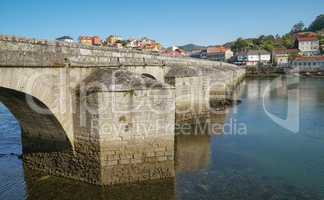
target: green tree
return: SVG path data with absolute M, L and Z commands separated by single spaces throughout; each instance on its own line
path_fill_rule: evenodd
M 309 27 L 309 30 L 314 32 L 319 31 L 324 29 L 324 15 L 320 15 L 314 20 L 316 21 L 313 21 Z
M 281 40 L 282 40 L 282 46 L 284 46 L 286 48 L 293 48 L 295 44 L 295 43 L 293 35 L 289 34 L 287 34 L 283 36 Z
M 305 25 L 301 20 L 299 23 L 295 24 L 292 28 L 291 32 L 294 33 L 302 32 L 305 31 Z
M 324 36 L 320 36 L 320 45 L 323 46 L 324 44 Z M 324 54 L 324 50 L 322 47 L 321 50 L 321 54 Z
M 274 42 L 271 40 L 267 40 L 263 42 L 261 46 L 261 48 L 271 52 L 274 50 Z
M 236 52 L 243 51 L 243 50 L 247 50 L 253 47 L 253 45 L 250 41 L 242 39 L 243 38 L 238 38 L 234 43 L 231 48 Z

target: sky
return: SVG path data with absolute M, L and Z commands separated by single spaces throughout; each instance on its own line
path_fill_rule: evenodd
M 125 38 L 146 36 L 161 42 L 164 46 L 181 45 L 191 43 L 202 45 L 209 45 L 222 44 L 236 39 L 240 37 L 246 38 L 269 34 L 283 34 L 289 32 L 294 23 L 301 21 L 308 25 L 319 15 L 324 13 L 324 4 L 323 0 L 247 0 L 0 0 L 0 34 L 20 36 L 51 40 L 64 35 L 68 35 L 76 39 L 81 35 L 99 35 L 104 39 L 110 35 L 119 35 Z

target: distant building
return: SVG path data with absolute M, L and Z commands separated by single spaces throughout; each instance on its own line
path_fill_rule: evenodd
M 146 50 L 153 51 L 157 52 L 160 51 L 161 47 L 161 45 L 154 40 L 144 37 L 140 39 L 137 44 L 138 44 L 138 48 Z
M 248 60 L 247 52 L 245 51 L 241 51 L 243 52 L 236 53 L 236 55 L 234 57 L 234 64 L 241 65 L 246 65 L 246 64 Z
M 187 56 L 187 53 L 183 50 L 177 47 L 174 46 L 170 49 L 166 50 L 162 52 L 161 51 L 161 55 L 167 56 L 170 57 L 183 57 Z
M 318 36 L 316 33 L 308 32 L 304 33 L 300 33 L 296 34 L 296 45 L 301 52 L 304 56 L 311 56 L 320 55 L 320 44 Z
M 144 37 L 145 38 L 137 39 L 130 39 L 126 41 L 125 42 L 125 46 L 129 48 L 132 48 L 140 50 L 144 50 L 158 52 L 160 51 L 162 47 L 160 43 L 159 43 L 154 40 Z
M 299 49 L 294 48 L 292 49 L 287 49 L 287 51 L 289 55 L 290 56 L 295 55 L 296 56 L 300 55 L 300 53 Z
M 123 44 L 119 42 L 116 43 L 111 46 L 117 48 L 119 49 L 124 48 Z
M 260 64 L 265 65 L 270 63 L 271 61 L 271 54 L 268 52 L 264 50 L 250 50 L 246 52 L 246 60 L 247 58 L 246 65 L 249 66 L 255 66 Z
M 123 40 L 121 37 L 112 35 L 110 36 L 106 39 L 106 41 L 107 45 L 112 46 L 113 46 Z
M 101 46 L 102 44 L 102 42 L 99 36 L 93 36 L 95 37 L 87 36 L 80 36 L 79 39 L 80 44 L 87 45 Z
M 324 56 L 311 56 L 305 57 L 305 56 L 303 57 L 297 57 L 292 63 L 292 67 L 295 71 L 302 72 L 316 72 L 320 71 L 323 72 L 324 70 Z
M 140 39 L 140 43 L 145 46 L 146 45 L 154 44 L 157 42 L 154 40 L 150 39 L 146 37 L 144 37 Z
M 102 44 L 102 41 L 100 37 L 99 36 L 95 36 L 93 37 L 92 38 L 92 45 L 99 46 L 103 45 Z
M 287 49 L 277 49 L 272 52 L 273 64 L 274 64 L 279 67 L 288 67 L 289 63 L 289 55 Z
M 72 37 L 68 36 L 62 36 L 64 37 L 60 37 L 55 40 L 68 43 L 73 43 L 74 41 Z
M 126 47 L 131 48 L 139 48 L 139 41 L 136 39 L 129 39 L 128 41 L 127 39 Z
M 204 50 L 195 50 L 189 53 L 189 56 L 193 58 L 204 59 L 208 59 L 207 53 L 207 49 L 202 49 Z
M 92 37 L 88 36 L 80 36 L 79 39 L 80 44 L 87 45 L 92 45 Z
M 231 58 L 232 58 L 234 54 L 231 50 L 231 49 L 223 47 L 208 47 L 207 50 L 207 56 L 209 60 L 222 61 L 227 61 Z
M 155 42 L 155 43 L 147 44 L 143 47 L 145 48 L 143 49 L 151 51 L 158 52 L 161 50 L 161 45 L 160 44 Z

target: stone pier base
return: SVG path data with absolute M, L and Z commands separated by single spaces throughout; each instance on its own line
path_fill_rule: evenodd
M 173 88 L 148 78 L 122 70 L 98 70 L 85 81 L 84 85 L 91 85 L 95 82 L 95 87 L 87 88 L 81 88 L 75 95 L 74 100 L 76 107 L 74 118 L 75 135 L 73 148 L 60 152 L 41 152 L 24 154 L 25 167 L 42 171 L 51 175 L 67 177 L 98 185 L 112 185 L 170 178 L 175 176 L 174 167 L 174 152 L 175 100 Z

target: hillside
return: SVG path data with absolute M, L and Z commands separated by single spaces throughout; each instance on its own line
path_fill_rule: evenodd
M 225 43 L 223 46 L 230 48 L 234 51 L 237 52 L 244 50 L 255 49 L 263 49 L 269 51 L 280 48 L 294 48 L 294 34 L 300 32 L 310 31 L 314 32 L 318 32 L 320 35 L 321 44 L 324 44 L 324 14 L 319 15 L 307 28 L 303 22 L 299 22 L 292 26 L 290 32 L 281 36 L 279 35 L 262 35 L 257 38 L 238 38 L 237 40 Z M 187 51 L 206 49 L 209 46 L 203 46 L 192 44 L 188 44 L 178 47 L 184 50 Z
M 186 44 L 188 45 L 179 46 L 179 48 L 185 51 L 189 52 L 194 50 L 198 50 L 205 49 L 208 47 L 192 44 Z

